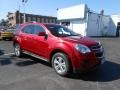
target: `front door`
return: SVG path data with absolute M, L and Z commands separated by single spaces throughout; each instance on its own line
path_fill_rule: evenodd
M 39 36 L 38 33 L 41 32 L 45 32 L 45 30 L 42 26 L 38 25 L 34 25 L 34 41 L 33 41 L 34 43 L 34 47 L 35 53 L 43 57 L 46 57 L 47 56 L 49 51 L 49 47 L 48 38 L 45 38 L 45 36 Z

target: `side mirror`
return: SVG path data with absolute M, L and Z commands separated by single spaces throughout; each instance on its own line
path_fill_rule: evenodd
M 39 31 L 38 36 L 46 36 L 46 33 L 44 32 L 40 32 Z

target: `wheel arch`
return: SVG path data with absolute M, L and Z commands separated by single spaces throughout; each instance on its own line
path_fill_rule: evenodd
M 58 53 L 63 53 L 67 55 L 69 60 L 68 60 L 70 64 L 70 68 L 73 69 L 72 60 L 71 62 L 70 55 L 63 50 L 59 49 L 56 49 L 54 50 L 50 53 L 50 60 L 49 58 L 51 66 L 52 64 L 52 58 L 54 54 L 60 52 Z
M 16 40 L 13 41 L 13 47 L 16 43 L 20 45 L 20 41 Z
M 13 44 L 14 47 L 16 43 L 19 44 L 19 42 L 18 41 L 14 41 Z

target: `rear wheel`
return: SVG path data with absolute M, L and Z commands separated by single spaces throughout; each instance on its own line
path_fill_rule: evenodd
M 14 48 L 15 56 L 20 57 L 22 57 L 23 54 L 20 48 L 20 45 L 16 43 L 14 46 Z
M 68 56 L 66 54 L 62 53 L 57 53 L 53 55 L 52 60 L 52 65 L 55 70 L 59 75 L 63 76 L 67 76 L 70 70 L 70 64 L 68 60 Z

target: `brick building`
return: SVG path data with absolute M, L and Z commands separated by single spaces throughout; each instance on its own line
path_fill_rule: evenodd
M 45 23 L 57 23 L 57 18 L 56 17 L 48 16 L 39 15 L 29 14 L 26 13 L 25 15 L 26 19 L 25 21 L 28 22 L 33 21 Z M 20 24 L 24 22 L 24 14 L 19 12 L 19 11 L 14 12 L 16 13 L 11 13 L 9 12 L 7 16 L 8 18 L 8 20 L 10 27 L 14 27 L 18 24 Z

